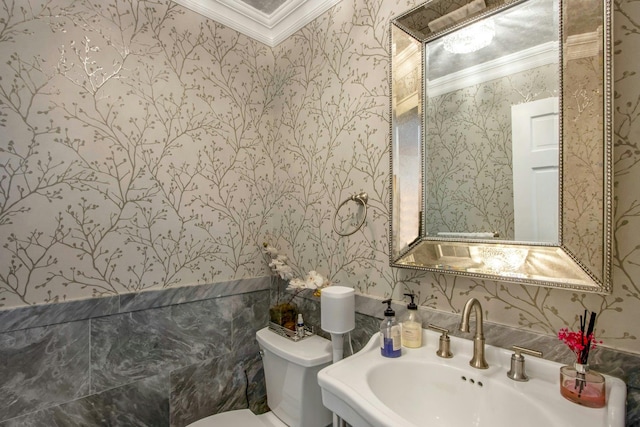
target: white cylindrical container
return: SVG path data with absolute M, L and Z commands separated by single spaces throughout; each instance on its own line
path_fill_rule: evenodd
M 355 289 L 341 286 L 331 286 L 321 290 L 321 328 L 328 333 L 341 334 L 349 332 L 355 328 Z

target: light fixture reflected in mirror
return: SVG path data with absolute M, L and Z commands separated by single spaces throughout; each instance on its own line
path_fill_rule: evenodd
M 495 26 L 492 19 L 488 18 L 471 25 L 460 29 L 443 37 L 443 41 L 444 49 L 449 52 L 455 54 L 465 54 L 475 52 L 490 45 L 495 35 Z
M 513 275 L 520 271 L 524 264 L 529 252 L 527 248 L 517 247 L 507 247 L 481 246 L 471 253 L 477 252 L 474 257 L 483 264 L 483 269 L 488 273 L 502 275 Z

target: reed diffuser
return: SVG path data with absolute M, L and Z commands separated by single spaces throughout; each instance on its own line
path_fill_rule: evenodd
M 580 317 L 580 330 L 576 332 L 563 328 L 558 331 L 558 338 L 566 344 L 576 355 L 576 360 L 573 366 L 565 366 L 560 368 L 560 387 L 561 395 L 571 401 L 587 407 L 600 408 L 606 405 L 606 389 L 605 378 L 600 374 L 589 369 L 588 361 L 590 350 L 596 347 L 597 343 L 594 333 L 596 313 L 592 311 L 588 317 L 587 309 Z

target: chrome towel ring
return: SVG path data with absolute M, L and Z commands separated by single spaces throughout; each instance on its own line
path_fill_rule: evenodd
M 333 220 L 333 228 L 336 233 L 341 236 L 348 236 L 353 234 L 361 228 L 364 223 L 366 219 L 367 213 L 367 207 L 368 197 L 367 193 L 363 191 L 355 194 L 343 201 L 338 207 L 334 215 Z M 354 201 L 360 204 L 364 207 L 364 212 L 361 220 L 354 230 L 349 232 L 343 233 L 338 230 L 335 223 L 338 213 L 343 206 L 350 201 Z

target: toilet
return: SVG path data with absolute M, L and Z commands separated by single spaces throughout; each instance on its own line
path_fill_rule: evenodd
M 188 425 L 188 427 L 324 427 L 332 424 L 332 413 L 323 406 L 320 388 L 317 381 L 317 373 L 332 362 L 332 346 L 330 341 L 316 335 L 307 337 L 299 342 L 295 342 L 279 335 L 265 327 L 256 333 L 256 338 L 262 351 L 267 393 L 267 402 L 271 412 L 255 416 L 249 409 L 229 411 L 204 418 Z

